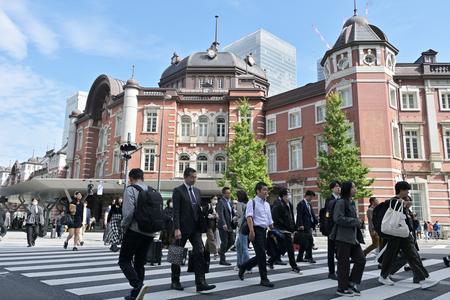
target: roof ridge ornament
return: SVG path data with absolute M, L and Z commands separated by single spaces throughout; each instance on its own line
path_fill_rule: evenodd
M 354 0 L 354 16 L 357 16 L 357 11 L 356 0 Z

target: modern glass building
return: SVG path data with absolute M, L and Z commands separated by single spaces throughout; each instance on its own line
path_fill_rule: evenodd
M 267 77 L 270 84 L 269 93 L 269 97 L 289 90 L 297 88 L 296 69 L 296 48 L 288 43 L 273 35 L 263 29 L 259 29 L 254 32 L 222 48 L 223 52 L 230 52 L 242 58 L 244 58 L 252 52 L 257 64 L 266 70 Z

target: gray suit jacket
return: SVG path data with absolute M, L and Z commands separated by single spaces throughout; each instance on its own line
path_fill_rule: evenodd
M 228 230 L 232 230 L 232 218 L 234 217 L 234 213 L 233 208 L 230 213 L 229 207 L 225 198 L 222 197 L 218 202 L 216 209 L 218 216 L 219 214 L 218 224 L 218 228 L 223 230 L 223 226 L 227 226 Z
M 43 224 L 44 222 L 43 210 L 42 207 L 38 206 L 38 212 L 36 215 L 35 206 L 31 204 L 32 205 L 28 205 L 26 209 L 27 214 L 26 223 L 29 224 Z

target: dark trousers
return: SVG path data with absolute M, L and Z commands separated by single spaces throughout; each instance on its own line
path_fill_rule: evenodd
M 123 239 L 119 257 L 119 261 L 118 263 L 123 273 L 128 280 L 130 284 L 133 288 L 139 287 L 141 283 L 143 283 L 145 275 L 145 267 L 146 259 L 149 248 L 154 238 L 128 229 L 123 235 Z M 131 264 L 134 255 L 134 265 Z
M 28 245 L 33 245 L 39 233 L 39 225 L 35 224 L 26 224 L 27 235 L 27 239 Z
M 305 259 L 312 259 L 312 252 L 313 242 L 314 242 L 312 234 L 311 229 L 304 229 L 304 233 L 308 235 L 309 243 L 309 247 L 300 246 L 297 260 L 299 260 L 303 259 L 303 255 L 306 250 L 306 254 Z
M 277 260 L 280 260 L 281 255 L 285 253 L 286 251 L 288 254 L 290 266 L 293 268 L 298 266 L 295 260 L 295 257 L 293 245 L 291 234 L 287 233 L 283 233 L 285 237 L 283 242 L 281 244 L 280 241 L 277 245 L 278 250 L 278 254 L 274 256 L 271 256 L 268 261 L 270 264 L 274 264 Z
M 385 279 L 389 274 L 389 272 L 393 266 L 398 253 L 401 249 L 403 254 L 406 258 L 413 272 L 420 282 L 429 276 L 427 271 L 424 267 L 420 258 L 415 248 L 414 244 L 414 240 L 411 234 L 406 238 L 394 237 L 395 236 L 389 237 L 386 250 L 385 250 L 382 263 L 381 276 Z
M 184 247 L 188 239 L 193 247 L 193 251 L 192 253 L 195 260 L 194 264 L 195 284 L 205 283 L 205 274 L 204 265 L 205 263 L 203 253 L 204 249 L 201 230 L 197 229 L 189 234 L 182 233 L 182 237 L 181 240 L 176 240 L 174 244 L 179 246 Z M 181 269 L 179 265 L 171 264 L 171 270 L 172 274 L 171 279 L 172 283 L 180 283 L 180 277 Z
M 231 227 L 228 227 L 228 231 L 225 231 L 221 228 L 219 228 L 219 234 L 221 242 L 219 255 L 220 253 L 220 261 L 224 261 L 225 259 L 225 253 L 234 245 L 235 241 L 235 235 Z
M 339 289 L 347 290 L 350 282 L 356 284 L 360 284 L 366 262 L 366 258 L 360 245 L 358 244 L 352 244 L 339 241 L 335 241 L 338 258 L 337 270 L 338 284 Z M 350 274 L 350 258 L 355 262 Z
M 58 237 L 61 237 L 64 229 L 64 225 L 57 225 L 56 228 L 56 230 Z
M 328 266 L 329 274 L 335 274 L 335 262 L 334 257 L 335 259 L 336 248 L 335 241 L 328 238 L 327 241 L 327 262 Z
M 7 231 L 7 226 L 5 225 L 0 225 L 0 236 L 3 237 L 6 235 Z
M 404 266 L 408 262 L 405 255 L 404 256 L 403 251 L 401 254 L 397 256 L 393 265 L 390 271 L 389 272 L 390 275 L 393 275 Z M 413 279 L 418 280 L 418 277 L 413 273 Z
M 242 264 L 242 269 L 249 270 L 258 265 L 261 280 L 266 280 L 267 278 L 266 257 L 265 250 L 265 246 L 266 232 L 265 228 L 254 226 L 255 238 L 252 242 L 255 252 L 256 256 L 252 257 L 247 261 Z

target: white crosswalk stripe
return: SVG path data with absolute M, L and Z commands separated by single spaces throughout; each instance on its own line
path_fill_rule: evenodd
M 37 280 L 47 286 L 69 293 L 73 297 L 81 299 L 106 300 L 119 300 L 129 293 L 131 287 L 121 271 L 117 263 L 119 254 L 100 247 L 87 249 L 77 252 L 48 249 L 44 251 L 29 251 L 18 259 L 16 253 L 0 252 L 0 268 L 8 272 L 14 272 L 30 279 Z M 275 285 L 274 289 L 259 286 L 260 279 L 257 266 L 253 270 L 253 274 L 246 274 L 244 282 L 240 280 L 233 268 L 236 263 L 236 252 L 228 252 L 227 259 L 233 266 L 219 265 L 218 260 L 211 259 L 210 273 L 205 275 L 208 283 L 217 285 L 216 289 L 205 293 L 216 299 L 243 299 L 254 298 L 259 300 L 268 299 L 288 299 L 316 293 L 321 291 L 328 294 L 323 297 L 315 297 L 315 299 L 331 299 L 336 297 L 335 293 L 337 282 L 333 280 L 327 279 L 328 269 L 327 265 L 326 252 L 320 250 L 315 252 L 314 258 L 317 264 L 301 263 L 297 264 L 303 271 L 303 275 L 293 274 L 289 265 L 276 265 L 274 270 L 268 270 L 268 277 Z M 144 299 L 148 300 L 159 299 L 176 299 L 194 297 L 198 297 L 194 285 L 195 274 L 186 272 L 187 266 L 182 267 L 181 282 L 185 287 L 184 291 L 170 290 L 171 273 L 170 265 L 166 260 L 167 250 L 163 250 L 164 255 L 162 265 L 146 266 L 146 278 L 145 283 L 150 287 Z M 388 287 L 378 284 L 377 280 L 380 273 L 372 259 L 368 258 L 361 285 L 362 295 L 359 299 L 380 299 L 385 299 L 420 289 L 420 285 L 412 283 L 412 272 L 407 273 L 402 270 L 394 277 L 396 282 L 394 286 Z M 422 263 L 429 269 L 431 278 L 438 280 L 448 280 L 450 276 L 449 269 L 442 269 L 442 260 L 434 259 L 428 259 Z M 450 299 L 450 293 L 447 289 L 443 295 L 434 295 L 436 300 Z M 289 261 L 285 256 L 284 261 Z M 255 254 L 251 251 L 250 256 Z

